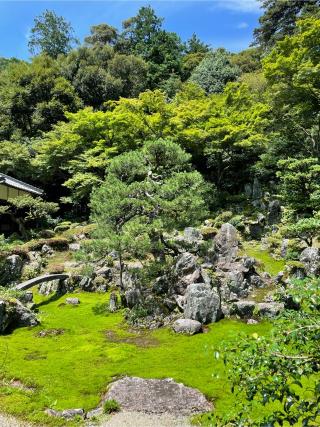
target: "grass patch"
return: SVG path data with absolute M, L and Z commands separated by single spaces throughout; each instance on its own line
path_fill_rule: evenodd
M 109 414 L 117 412 L 120 410 L 120 406 L 118 402 L 113 399 L 109 400 L 108 400 L 105 402 L 103 407 L 104 413 Z
M 244 242 L 243 247 L 245 252 L 248 256 L 256 258 L 260 264 L 259 269 L 268 273 L 272 276 L 276 276 L 279 272 L 284 270 L 285 266 L 285 261 L 281 259 L 279 260 L 275 259 L 267 250 L 263 250 L 260 245 L 252 242 Z
M 10 335 L 0 337 L 0 364 L 2 368 L 2 378 L 7 381 L 14 379 L 27 386 L 32 385 L 33 393 L 0 385 L 0 410 L 42 425 L 59 426 L 65 425 L 65 421 L 46 416 L 43 411 L 48 407 L 59 410 L 83 407 L 86 411 L 95 408 L 106 390 L 107 385 L 116 378 L 126 375 L 148 378 L 172 378 L 189 386 L 197 388 L 214 401 L 216 410 L 224 412 L 234 407 L 224 371 L 223 361 L 214 359 L 214 353 L 223 341 L 236 343 L 243 334 L 266 334 L 270 329 L 270 324 L 247 325 L 236 320 L 223 320 L 208 327 L 208 332 L 191 337 L 175 334 L 169 329 L 141 332 L 129 330 L 124 321 L 122 311 L 107 315 L 94 313 L 94 306 L 108 302 L 109 296 L 105 294 L 76 293 L 81 302 L 76 311 L 72 306 L 63 304 L 67 296 L 53 298 L 34 295 L 40 312 L 41 324 L 34 328 L 25 328 L 17 329 Z M 50 332 L 64 329 L 60 335 Z M 75 422 L 68 422 L 68 426 L 79 425 Z

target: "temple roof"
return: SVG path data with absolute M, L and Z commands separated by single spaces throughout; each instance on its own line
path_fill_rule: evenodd
M 27 184 L 22 181 L 16 179 L 2 173 L 0 173 L 0 184 L 3 184 L 9 187 L 24 191 L 29 193 L 32 194 L 40 196 L 43 195 L 43 190 L 40 189 L 31 185 Z

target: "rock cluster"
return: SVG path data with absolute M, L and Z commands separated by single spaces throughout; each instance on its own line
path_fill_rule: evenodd
M 8 331 L 15 327 L 30 326 L 36 326 L 38 323 L 35 313 L 25 306 L 19 301 L 11 298 L 12 299 L 0 299 L 0 334 Z
M 233 225 L 225 223 L 214 237 L 205 240 L 199 229 L 187 228 L 182 235 L 168 236 L 171 244 L 175 245 L 179 253 L 171 269 L 165 275 L 157 277 L 150 288 L 141 287 L 136 269 L 132 269 L 126 272 L 123 280 L 125 300 L 128 307 L 133 310 L 137 307 L 145 307 L 151 315 L 150 319 L 158 317 L 166 319 L 169 313 L 179 313 L 183 319 L 195 321 L 201 324 L 211 323 L 231 314 L 233 303 L 245 299 L 256 287 L 263 287 L 270 282 L 270 278 L 258 274 L 255 268 L 255 260 L 249 257 L 239 256 L 240 246 L 237 231 Z M 191 324 L 175 322 L 172 329 L 189 334 L 197 332 L 202 329 Z

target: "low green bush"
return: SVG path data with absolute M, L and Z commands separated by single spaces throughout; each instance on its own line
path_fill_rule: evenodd
M 112 399 L 111 399 L 104 402 L 104 406 L 103 407 L 104 413 L 109 414 L 117 412 L 120 410 L 120 406 L 118 402 L 116 400 Z

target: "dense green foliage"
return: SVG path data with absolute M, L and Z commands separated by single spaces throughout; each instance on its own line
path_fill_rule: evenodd
M 34 25 L 30 33 L 28 46 L 31 53 L 35 53 L 38 51 L 45 53 L 54 58 L 55 58 L 60 54 L 66 54 L 71 50 L 73 43 L 78 42 L 73 35 L 73 30 L 70 23 L 69 23 L 62 17 L 58 16 L 52 11 L 46 10 L 43 14 L 35 18 Z
M 232 369 L 229 369 L 230 378 L 233 383 L 232 389 L 235 395 L 246 393 L 247 403 L 241 402 L 238 406 L 236 415 L 231 419 L 227 417 L 221 420 L 223 425 L 238 426 L 257 426 L 266 425 L 270 426 L 287 425 L 315 426 L 319 425 L 320 413 L 319 409 L 320 399 L 319 366 L 319 338 L 320 326 L 319 317 L 320 297 L 318 280 L 297 282 L 292 285 L 285 292 L 286 297 L 292 298 L 294 302 L 300 304 L 300 311 L 286 310 L 274 324 L 272 335 L 267 337 L 261 337 L 257 334 L 253 334 L 250 340 L 244 339 L 239 348 L 224 348 L 225 362 L 232 365 Z M 257 402 L 266 406 L 272 402 L 277 404 L 277 409 L 270 414 L 266 415 L 263 421 L 257 421 L 251 418 L 250 413 Z M 236 396 L 234 402 L 239 402 Z
M 87 410 L 97 405 L 100 394 L 113 377 L 123 374 L 156 377 L 169 376 L 199 389 L 215 400 L 216 412 L 200 419 L 219 426 L 319 426 L 319 281 L 313 277 L 300 282 L 288 281 L 290 266 L 302 271 L 299 255 L 306 246 L 319 246 L 320 222 L 320 6 L 318 0 L 263 0 L 260 27 L 254 32 L 256 45 L 234 55 L 223 48 L 214 50 L 194 34 L 184 43 L 177 33 L 166 31 L 162 20 L 149 5 L 141 7 L 137 14 L 123 22 L 121 29 L 102 23 L 92 26 L 82 45 L 78 46 L 71 25 L 53 12 L 47 11 L 35 19 L 28 46 L 35 55 L 28 61 L 0 58 L 0 171 L 45 189 L 45 198 L 21 197 L 0 203 L 0 220 L 4 215 L 17 224 L 20 236 L 0 236 L 0 246 L 3 251 L 11 250 L 19 237 L 25 241 L 41 229 L 54 227 L 52 214 L 70 220 L 91 221 L 87 227 L 95 232 L 88 238 L 88 229 L 79 233 L 84 239 L 77 261 L 85 254 L 92 264 L 103 258 L 118 257 L 120 295 L 124 293 L 123 271 L 134 260 L 142 265 L 139 279 L 142 285 L 169 271 L 179 250 L 169 234 L 190 226 L 202 225 L 205 238 L 211 239 L 223 223 L 231 222 L 241 235 L 240 253 L 257 259 L 255 267 L 268 284 L 271 276 L 279 275 L 272 285 L 282 290 L 276 297 L 300 311 L 286 310 L 273 323 L 272 336 L 266 335 L 269 324 L 248 325 L 230 320 L 208 327 L 208 333 L 192 337 L 178 336 L 165 329 L 142 334 L 143 346 L 141 336 L 126 329 L 122 312 L 109 313 L 106 295 L 80 293 L 81 305 L 76 307 L 65 306 L 57 297 L 38 301 L 42 325 L 33 330 L 19 330 L 1 339 L 5 353 L 4 383 L 0 385 L 0 408 L 35 421 L 61 425 L 63 421 L 45 417 L 43 409 L 47 407 L 65 408 L 82 406 Z M 62 222 L 53 230 L 41 230 L 45 233 L 60 233 L 55 242 L 67 245 L 76 233 L 69 223 Z M 69 261 L 74 255 L 55 252 L 49 260 L 45 271 L 58 271 L 66 256 Z M 18 378 L 32 389 L 16 389 L 5 383 L 6 378 Z M 58 336 L 38 337 L 39 328 L 64 329 Z M 254 289 L 256 301 L 262 301 L 270 287 Z M 22 250 L 38 248 L 52 240 L 29 242 Z M 263 240 L 252 244 L 254 226 L 264 236 Z M 139 306 L 126 315 L 138 318 L 144 308 Z M 116 404 L 108 402 L 106 413 L 116 408 Z
M 266 14 L 284 15 L 283 33 L 277 42 L 272 42 L 261 63 L 261 48 L 252 48 L 233 56 L 223 49 L 213 51 L 194 34 L 184 45 L 176 34 L 163 30 L 163 20 L 157 16 L 151 7 L 142 7 L 136 16 L 124 21 L 122 32 L 105 23 L 93 26 L 83 45 L 73 50 L 54 55 L 44 49 L 42 54 L 34 57 L 30 63 L 13 60 L 3 60 L 0 75 L 0 163 L 2 171 L 42 186 L 50 199 L 70 204 L 78 212 L 88 216 L 87 206 L 91 191 L 105 179 L 110 161 L 114 156 L 141 147 L 145 140 L 169 138 L 191 154 L 192 166 L 202 173 L 205 179 L 215 184 L 220 200 L 243 192 L 244 185 L 258 175 L 267 191 L 271 179 L 277 184 L 271 190 L 299 215 L 312 215 L 318 208 L 319 95 L 318 50 L 313 48 L 319 37 L 319 19 L 309 13 L 300 11 L 301 5 L 281 6 L 281 11 L 275 12 L 276 5 L 265 1 Z M 296 184 L 298 170 L 307 185 L 303 188 Z M 260 34 L 269 37 L 261 19 Z M 54 16 L 57 25 L 62 22 L 60 17 Z M 32 177 L 30 172 L 35 166 L 37 171 Z M 280 35 L 280 30 L 275 27 L 272 31 Z M 307 184 L 312 175 L 312 185 Z

